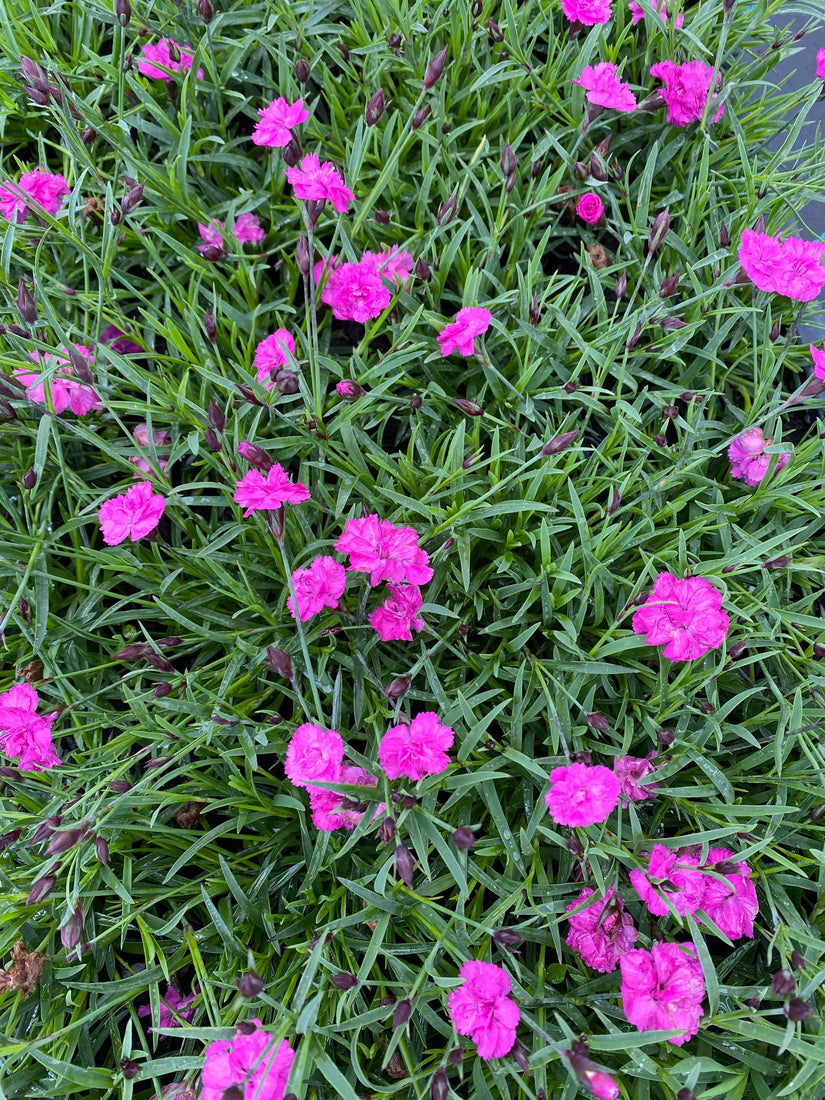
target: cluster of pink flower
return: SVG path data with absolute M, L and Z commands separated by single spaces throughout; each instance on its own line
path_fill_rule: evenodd
M 603 822 L 617 806 L 621 797 L 626 807 L 629 801 L 636 802 L 655 797 L 658 784 L 640 782 L 656 770 L 650 760 L 656 755 L 654 751 L 644 758 L 629 756 L 615 757 L 613 770 L 603 765 L 595 765 L 578 762 L 556 768 L 550 774 L 551 785 L 545 797 L 550 815 L 557 824 L 582 827 Z
M 39 701 L 38 692 L 26 682 L 14 686 L 0 695 L 0 750 L 9 757 L 18 758 L 18 766 L 21 771 L 38 771 L 50 769 L 61 763 L 53 744 L 51 731 L 58 714 L 57 710 L 46 715 L 38 715 L 37 710 Z
M 191 47 L 179 44 L 171 38 L 163 37 L 156 42 L 143 44 L 142 57 L 138 64 L 138 71 L 147 77 L 171 83 L 176 75 L 187 72 L 192 69 L 194 59 Z M 198 80 L 204 79 L 204 69 L 198 68 L 196 75 Z
M 79 379 L 78 371 L 83 369 L 83 361 L 90 363 L 94 360 L 92 348 L 73 342 L 71 351 L 64 349 L 75 358 L 78 367 L 72 366 L 69 358 L 43 353 L 43 372 L 34 372 L 22 367 L 14 369 L 14 376 L 25 386 L 28 399 L 37 403 L 46 404 L 46 383 L 43 376 L 47 368 L 56 368 L 48 383 L 54 412 L 59 415 L 69 410 L 77 415 L 84 415 L 93 410 L 99 410 L 104 408 L 99 395 L 92 385 Z M 31 358 L 38 363 L 38 352 L 29 352 Z
M 746 275 L 757 288 L 764 291 L 780 294 L 796 301 L 807 302 L 817 298 L 825 285 L 825 266 L 822 262 L 825 257 L 825 241 L 808 241 L 790 236 L 782 241 L 766 233 L 745 229 L 742 234 L 738 258 Z
M 602 25 L 608 23 L 612 15 L 611 0 L 562 0 L 562 7 L 564 14 L 569 21 L 585 26 Z M 644 19 L 645 13 L 637 0 L 629 0 L 628 8 L 631 13 L 631 24 L 634 26 Z M 664 24 L 668 23 L 668 13 L 665 0 L 651 0 L 651 9 Z M 675 19 L 675 27 L 680 30 L 684 24 L 684 18 L 680 12 Z
M 663 655 L 673 661 L 696 660 L 711 649 L 720 648 L 728 635 L 729 617 L 722 609 L 722 594 L 706 579 L 699 577 L 678 578 L 669 572 L 662 572 L 657 575 L 652 589 L 643 605 L 633 614 L 632 627 L 635 634 L 646 635 L 647 643 L 653 645 L 664 644 Z
M 283 1100 L 295 1053 L 285 1038 L 276 1046 L 273 1037 L 264 1030 L 261 1020 L 257 1019 L 241 1025 L 232 1039 L 215 1041 L 209 1044 L 204 1053 L 205 1059 L 201 1077 L 200 1100 L 223 1100 L 230 1096 L 235 1100 Z
M 771 455 L 764 449 L 774 443 L 772 437 L 766 440 L 761 428 L 753 427 L 732 441 L 727 451 L 731 466 L 731 476 L 743 480 L 750 486 L 759 485 L 767 473 L 770 463 Z M 775 473 L 782 469 L 790 460 L 791 456 L 789 452 L 779 452 L 776 457 Z
M 668 108 L 667 121 L 676 126 L 683 127 L 704 117 L 705 107 L 713 88 L 718 87 L 722 76 L 701 60 L 678 64 L 669 59 L 650 66 L 650 74 L 664 83 L 661 94 Z M 594 105 L 623 112 L 633 112 L 637 107 L 637 101 L 629 85 L 618 78 L 616 65 L 609 62 L 601 62 L 594 66 L 586 66 L 575 82 L 585 88 L 587 100 Z M 724 112 L 724 103 L 712 115 L 711 122 L 718 122 Z M 717 97 L 715 92 L 711 99 L 711 106 Z
M 64 197 L 71 192 L 64 175 L 51 173 L 46 169 L 37 166 L 33 171 L 22 173 L 16 184 L 9 180 L 0 185 L 0 212 L 6 221 L 20 223 L 25 221 L 29 212 L 37 214 L 40 207 L 53 217 L 60 210 Z
M 249 243 L 260 244 L 266 239 L 266 231 L 262 228 L 259 218 L 253 213 L 248 212 L 240 214 L 234 221 L 232 233 L 237 242 L 242 245 Z M 223 252 L 225 223 L 217 219 L 208 225 L 198 223 L 198 229 L 203 242 L 197 246 L 199 252 L 211 257 L 216 251 Z
M 317 283 L 326 269 L 327 279 L 321 293 L 321 301 L 329 306 L 335 318 L 363 323 L 380 315 L 390 304 L 392 297 L 390 287 L 407 284 L 411 276 L 413 259 L 411 253 L 394 246 L 388 251 L 377 253 L 365 251 L 359 263 L 340 263 L 334 255 L 322 258 L 314 267 L 313 275 Z

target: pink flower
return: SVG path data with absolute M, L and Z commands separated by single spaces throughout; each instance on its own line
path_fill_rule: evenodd
M 410 278 L 412 273 L 413 257 L 409 252 L 399 249 L 397 245 L 393 245 L 389 251 L 376 253 L 364 251 L 360 264 L 369 268 L 376 273 L 393 282 L 405 284 Z
M 414 585 L 401 585 L 389 584 L 390 597 L 369 616 L 369 621 L 383 641 L 399 640 L 412 641 L 412 631 L 419 632 L 424 628 L 425 622 L 416 615 L 423 603 L 420 588 Z
M 620 1094 L 620 1089 L 614 1078 L 584 1055 L 572 1050 L 559 1050 L 560 1054 L 566 1058 L 572 1069 L 578 1082 L 597 1100 L 617 1100 Z
M 821 48 L 817 51 L 816 58 L 816 76 L 821 79 L 825 80 L 825 48 Z
M 666 916 L 674 908 L 680 915 L 696 912 L 702 905 L 705 888 L 705 877 L 699 869 L 699 861 L 695 856 L 667 848 L 660 844 L 655 844 L 650 854 L 647 872 L 635 868 L 630 871 L 630 880 L 639 897 L 645 902 L 650 913 L 656 916 Z
M 663 655 L 670 660 L 696 660 L 712 649 L 719 648 L 727 636 L 729 624 L 728 615 L 721 609 L 722 595 L 708 580 L 700 577 L 678 578 L 668 572 L 658 574 L 647 600 L 633 615 L 632 627 L 635 634 L 646 635 L 647 644 L 656 645 L 664 643 Z
M 160 1000 L 159 1029 L 181 1027 L 180 1018 L 189 1024 L 193 1020 L 195 1010 L 189 1008 L 197 998 L 199 989 L 185 997 L 181 995 L 174 985 L 168 983 L 166 995 Z M 151 1008 L 148 1004 L 138 1008 L 138 1015 L 142 1017 L 151 1015 Z M 154 1028 L 149 1028 L 149 1033 L 153 1032 Z
M 340 734 L 333 730 L 323 730 L 311 723 L 304 723 L 295 730 L 287 749 L 284 766 L 285 773 L 294 786 L 306 788 L 311 783 L 326 780 L 337 782 L 344 755 L 344 746 Z
M 391 295 L 380 275 L 371 267 L 365 264 L 343 263 L 334 268 L 329 275 L 321 294 L 322 301 L 330 307 L 334 316 L 339 320 L 348 320 L 362 323 L 379 316 L 390 303 Z
M 815 377 L 820 379 L 825 380 L 825 346 L 822 350 L 817 348 L 811 343 L 810 350 L 814 364 L 814 373 Z
M 289 366 L 289 358 L 287 352 L 294 357 L 295 353 L 295 342 L 293 336 L 286 329 L 278 328 L 274 333 L 266 337 L 257 345 L 254 358 L 254 365 L 257 369 L 257 380 L 270 390 L 274 387 L 274 376 L 280 369 Z
M 585 89 L 587 98 L 591 103 L 623 112 L 631 112 L 636 109 L 637 103 L 629 84 L 621 81 L 617 75 L 617 66 L 609 62 L 603 62 L 593 66 L 585 66 L 580 77 L 574 79 L 573 83 L 578 83 Z
M 375 513 L 366 517 L 347 520 L 344 531 L 336 542 L 335 549 L 350 556 L 349 570 L 370 573 L 370 583 L 373 588 L 383 581 L 398 583 L 406 582 L 412 585 L 426 584 L 433 577 L 433 569 L 428 565 L 429 555 L 418 546 L 418 533 L 412 527 L 397 527 L 390 522 L 381 520 Z
M 196 246 L 197 250 L 203 254 L 209 249 L 219 248 L 223 249 L 223 235 L 224 223 L 221 221 L 216 221 L 206 225 L 198 222 L 198 229 L 203 243 Z
M 37 691 L 27 683 L 15 685 L 0 695 L 0 751 L 11 757 L 19 757 L 18 767 L 22 771 L 37 771 L 46 770 L 61 764 L 53 745 L 51 732 L 52 726 L 58 715 L 57 710 L 45 716 L 36 714 L 39 700 Z
M 327 275 L 339 265 L 340 261 L 336 255 L 330 253 L 322 256 L 314 265 L 313 270 L 313 278 L 317 287 L 325 273 Z
M 469 1036 L 476 1045 L 479 1057 L 485 1060 L 504 1056 L 514 1047 L 520 1015 L 519 1007 L 508 995 L 512 989 L 510 977 L 504 969 L 494 964 L 478 961 L 466 961 L 458 972 L 464 983 L 451 991 L 448 997 L 448 1012 L 458 1034 Z
M 346 575 L 345 568 L 330 556 L 315 557 L 308 568 L 295 570 L 292 575 L 293 584 L 298 604 L 298 613 L 301 621 L 306 621 L 326 607 L 336 610 L 345 587 Z M 295 617 L 292 596 L 287 598 L 287 605 L 293 618 Z
M 186 45 L 180 45 L 171 38 L 162 38 L 156 43 L 148 43 L 143 46 L 143 58 L 139 61 L 138 70 L 143 75 L 168 82 L 172 81 L 174 74 L 191 70 L 194 60 L 191 48 Z M 204 76 L 203 68 L 199 68 L 196 75 L 198 80 L 202 80 Z
M 767 234 L 745 229 L 742 234 L 738 258 L 747 276 L 759 290 L 778 293 L 798 301 L 807 302 L 817 297 L 825 284 L 825 266 L 821 263 L 825 255 L 825 241 L 811 241 L 790 237 L 782 241 Z
M 576 207 L 576 213 L 581 219 L 589 224 L 596 224 L 601 220 L 604 214 L 604 206 L 600 197 L 595 192 L 588 192 L 580 197 Z
M 736 861 L 734 853 L 726 849 L 710 849 L 703 868 L 714 869 L 714 864 L 721 864 L 724 871 L 724 878 L 720 879 L 705 873 L 705 890 L 700 907 L 729 939 L 734 940 L 744 936 L 753 938 L 753 918 L 757 915 L 759 907 L 755 888 L 751 878 L 751 869 L 745 861 Z M 730 870 L 725 864 L 733 864 Z
M 131 339 L 128 334 L 116 326 L 110 325 L 100 333 L 99 343 L 104 344 L 108 344 L 114 352 L 120 355 L 134 354 L 142 352 L 140 346 Z
M 242 1100 L 283 1100 L 290 1071 L 295 1054 L 285 1039 L 275 1048 L 271 1036 L 263 1029 L 260 1019 L 254 1019 L 255 1029 L 250 1035 L 239 1029 L 232 1040 L 217 1040 L 209 1044 L 204 1053 L 205 1060 L 201 1080 L 200 1100 L 221 1100 L 232 1086 L 237 1086 Z
M 266 239 L 266 234 L 261 225 L 259 218 L 254 213 L 246 212 L 234 219 L 233 234 L 240 244 L 252 243 L 257 244 L 261 243 Z
M 34 206 L 33 212 L 38 213 L 37 207 L 43 208 L 49 214 L 54 215 L 59 211 L 64 197 L 71 192 L 64 176 L 60 174 L 53 174 L 43 168 L 37 166 L 33 171 L 21 174 L 19 182 L 6 181 L 0 188 L 0 212 L 6 221 L 20 223 L 25 222 L 29 209 L 29 201 Z
M 257 469 L 250 470 L 236 485 L 236 491 L 233 498 L 236 504 L 247 506 L 242 518 L 248 518 L 254 510 L 275 510 L 286 504 L 296 504 L 310 499 L 310 493 L 302 483 L 294 483 L 290 481 L 289 476 L 280 464 L 276 463 L 267 472 L 265 476 Z
M 578 763 L 557 767 L 550 774 L 551 786 L 545 797 L 550 815 L 557 824 L 573 826 L 584 826 L 603 822 L 618 804 L 620 791 L 619 779 L 609 769 L 601 765 L 592 766 Z
M 118 495 L 101 505 L 98 514 L 104 541 L 108 546 L 118 545 L 128 538 L 133 542 L 149 534 L 155 530 L 164 511 L 166 501 L 162 495 L 154 493 L 151 483 L 147 481 L 141 481 L 129 488 L 125 494 Z
M 25 386 L 28 399 L 37 403 L 46 404 L 45 382 L 42 377 L 48 367 L 54 366 L 58 369 L 51 377 L 50 385 L 52 401 L 55 413 L 59 415 L 68 409 L 77 415 L 84 415 L 93 410 L 104 408 L 99 395 L 92 386 L 80 381 L 76 381 L 76 371 L 70 364 L 69 359 L 43 352 L 43 372 L 31 372 L 21 368 L 14 369 L 14 376 Z M 73 343 L 72 347 L 79 356 L 89 362 L 93 361 L 93 351 L 85 345 Z M 29 352 L 31 358 L 37 360 L 37 353 Z
M 700 121 L 704 116 L 705 107 L 712 87 L 718 87 L 722 77 L 713 68 L 700 61 L 693 61 L 678 65 L 673 60 L 667 60 L 651 65 L 650 74 L 663 81 L 665 86 L 661 93 L 668 107 L 667 121 L 678 127 L 683 127 L 693 121 Z M 723 103 L 711 118 L 712 123 L 718 122 L 725 110 Z M 714 93 L 711 102 L 715 102 L 717 97 Z
M 454 322 L 447 324 L 437 337 L 441 348 L 442 356 L 447 357 L 455 350 L 464 357 L 472 356 L 475 352 L 474 341 L 475 337 L 486 333 L 491 322 L 491 313 L 488 309 L 481 307 L 465 307 L 458 311 Z
M 653 942 L 651 950 L 635 949 L 622 956 L 620 963 L 622 978 L 621 993 L 624 1013 L 628 1020 L 641 1031 L 679 1028 L 683 1034 L 667 1040 L 675 1045 L 681 1045 L 698 1032 L 699 1019 L 703 1015 L 701 1005 L 705 991 L 702 970 L 691 945 L 665 942 Z
M 149 448 L 149 430 L 146 422 L 136 426 L 133 432 L 133 437 L 137 446 Z M 140 455 L 129 457 L 130 463 L 135 467 L 134 476 L 140 477 L 141 473 L 152 474 L 152 468 L 148 460 Z M 165 430 L 159 430 L 152 433 L 153 446 L 157 449 L 168 444 L 169 440 L 169 433 Z M 158 455 L 157 460 L 160 470 L 164 472 L 169 462 L 168 455 Z
M 638 758 L 628 755 L 621 757 L 615 755 L 613 770 L 620 782 L 623 805 L 626 809 L 629 801 L 636 802 L 655 797 L 658 784 L 654 783 L 642 786 L 639 781 L 656 770 L 650 759 L 657 755 L 654 749 L 646 758 Z
M 348 211 L 350 201 L 354 200 L 354 193 L 347 188 L 335 165 L 330 162 L 320 163 L 317 154 L 307 154 L 301 161 L 299 166 L 286 168 L 285 172 L 288 181 L 293 187 L 296 198 L 315 201 L 329 200 L 337 212 L 344 213 Z
M 772 438 L 766 441 L 761 428 L 754 427 L 732 441 L 728 449 L 728 455 L 731 465 L 731 476 L 745 481 L 748 485 L 753 486 L 760 484 L 768 470 L 771 456 L 763 449 L 774 442 Z M 791 453 L 783 452 L 777 455 L 775 472 L 783 468 L 790 461 Z
M 383 737 L 379 746 L 379 763 L 390 780 L 403 776 L 417 781 L 427 776 L 441 773 L 449 766 L 450 760 L 446 751 L 453 745 L 455 731 L 441 723 L 436 712 L 422 712 L 414 718 L 409 725 L 403 723 L 390 728 Z
M 340 828 L 351 830 L 357 826 L 363 817 L 364 810 L 345 804 L 348 800 L 346 795 L 321 788 L 312 788 L 308 790 L 313 823 L 320 831 L 334 831 Z M 342 765 L 332 781 L 362 786 L 374 787 L 377 783 L 377 778 L 361 768 L 349 765 Z
M 596 900 L 580 912 L 569 917 L 570 929 L 566 942 L 569 947 L 580 955 L 583 961 L 594 970 L 604 973 L 612 972 L 617 968 L 620 957 L 632 948 L 637 938 L 637 933 L 632 917 L 626 912 L 622 899 L 610 887 L 604 897 Z M 586 886 L 574 902 L 566 906 L 566 912 L 577 908 L 581 903 L 594 895 L 594 891 Z
M 309 117 L 309 111 L 305 108 L 302 98 L 290 104 L 282 97 L 278 97 L 265 108 L 257 109 L 261 119 L 255 124 L 252 135 L 253 143 L 260 146 L 285 147 L 290 143 L 292 137 L 291 130 Z
M 664 25 L 667 23 L 668 14 L 665 2 L 665 0 L 651 0 L 651 6 L 653 10 L 658 16 Z M 628 6 L 632 17 L 631 22 L 634 26 L 644 18 L 644 12 L 640 5 L 634 0 L 630 0 Z M 682 29 L 684 22 L 684 17 L 682 13 L 678 13 L 675 20 L 675 28 Z
M 611 9 L 610 0 L 562 0 L 562 9 L 566 18 L 572 22 L 577 22 L 586 26 L 590 26 L 607 23 L 611 16 Z

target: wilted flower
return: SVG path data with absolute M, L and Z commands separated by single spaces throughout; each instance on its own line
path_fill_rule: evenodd
M 104 542 L 109 546 L 117 545 L 128 539 L 133 542 L 149 534 L 156 529 L 165 508 L 165 497 L 155 493 L 150 482 L 142 481 L 134 485 L 124 494 L 120 494 L 102 504 L 98 513 Z
M 586 826 L 604 821 L 618 804 L 620 791 L 619 779 L 609 769 L 601 765 L 590 766 L 580 763 L 574 763 L 568 766 L 557 767 L 550 774 L 551 787 L 544 797 L 551 817 L 557 824 L 573 826 Z
M 678 578 L 668 572 L 661 572 L 657 577 L 646 601 L 633 615 L 632 626 L 635 634 L 645 635 L 649 645 L 664 644 L 663 655 L 673 661 L 698 659 L 710 650 L 721 646 L 728 634 L 729 616 L 721 609 L 722 595 L 708 580 L 700 577 Z
M 46 770 L 59 765 L 61 761 L 54 749 L 51 732 L 52 726 L 58 715 L 57 710 L 46 715 L 37 715 L 39 699 L 37 691 L 27 683 L 15 685 L 0 695 L 0 748 L 5 755 L 19 759 L 17 767 L 22 771 L 37 771 Z
M 702 969 L 697 959 L 692 945 L 666 942 L 654 942 L 650 951 L 643 949 L 633 949 L 620 958 L 622 977 L 621 991 L 623 1008 L 626 1018 L 641 1031 L 679 1028 L 683 1033 L 667 1040 L 675 1045 L 681 1045 L 698 1032 L 699 1019 L 703 1015 L 701 1005 L 705 991 Z
M 632 949 L 637 937 L 637 932 L 631 915 L 626 911 L 622 900 L 610 887 L 604 897 L 595 900 L 580 912 L 569 916 L 570 930 L 566 940 L 567 945 L 579 954 L 584 962 L 596 971 L 607 973 L 616 969 L 621 955 Z M 573 903 L 566 906 L 568 912 L 579 907 L 581 903 L 594 895 L 594 891 L 586 886 Z
M 520 1018 L 519 1006 L 508 996 L 512 987 L 510 977 L 504 969 L 494 964 L 478 961 L 468 961 L 463 964 L 458 975 L 463 979 L 462 985 L 451 991 L 448 998 L 448 1012 L 458 1034 L 469 1036 L 476 1045 L 479 1057 L 486 1060 L 503 1056 L 511 1051 L 516 1041 L 516 1031 Z
M 142 50 L 142 58 L 138 64 L 138 71 L 143 75 L 168 82 L 173 80 L 173 74 L 185 72 L 192 68 L 194 58 L 191 48 L 186 45 L 180 45 L 170 38 L 161 38 L 157 43 L 145 43 Z M 198 68 L 196 78 L 202 80 L 204 76 L 203 68 Z
M 732 441 L 728 449 L 728 455 L 731 465 L 731 476 L 744 481 L 751 486 L 759 485 L 768 471 L 771 455 L 763 449 L 773 443 L 773 438 L 766 440 L 761 428 L 753 427 Z M 789 452 L 782 452 L 776 456 L 775 473 L 783 468 L 790 460 L 791 456 Z
M 290 104 L 283 97 L 279 97 L 264 108 L 258 109 L 258 113 L 261 117 L 253 129 L 252 138 L 253 143 L 260 146 L 281 147 L 288 145 L 292 137 L 291 130 L 309 117 L 309 111 L 305 108 L 302 98 Z

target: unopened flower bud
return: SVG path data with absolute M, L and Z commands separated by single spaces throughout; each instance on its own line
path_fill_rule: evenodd
M 773 323 L 769 333 L 769 341 L 774 344 L 781 334 L 781 324 L 778 320 Z
M 139 1071 L 139 1067 L 137 1063 L 129 1058 L 122 1057 L 119 1064 L 122 1075 L 125 1079 L 130 1080 L 134 1078 Z
M 532 163 L 531 168 L 531 178 L 534 179 L 538 177 L 542 173 L 543 167 L 543 163 L 541 160 L 537 160 Z
M 606 731 L 610 729 L 610 724 L 602 715 L 597 712 L 592 712 L 585 715 L 587 724 L 591 726 L 591 728 L 601 731 Z
M 336 384 L 336 391 L 341 398 L 349 401 L 353 401 L 364 395 L 365 391 L 358 383 L 351 379 L 345 379 Z
M 483 407 L 473 401 L 460 398 L 453 398 L 453 403 L 463 412 L 469 416 L 479 416 L 483 415 L 484 411 Z
M 607 179 L 607 173 L 601 160 L 592 151 L 589 156 L 589 166 L 590 176 L 596 180 L 602 182 Z
M 34 488 L 37 482 L 37 476 L 33 468 L 29 468 L 24 474 L 21 480 L 22 487 L 26 490 L 30 490 Z
M 93 144 L 97 137 L 97 133 L 91 126 L 87 126 L 82 129 L 80 136 L 84 145 L 89 145 Z
M 651 254 L 656 252 L 662 245 L 670 228 L 670 222 L 669 207 L 665 207 L 655 218 L 648 237 L 648 250 Z
M 153 696 L 157 698 L 162 698 L 171 694 L 173 689 L 171 684 L 166 681 L 161 681 L 155 685 L 152 691 Z
M 359 984 L 356 976 L 348 972 L 342 972 L 332 976 L 331 981 L 334 986 L 341 991 L 347 991 L 353 988 Z
M 676 1096 L 676 1100 L 696 1100 L 695 1095 L 690 1089 L 686 1088 L 682 1088 L 677 1092 Z
M 519 945 L 524 942 L 523 937 L 511 929 L 502 928 L 494 932 L 492 937 L 495 942 L 509 952 L 515 954 Z
M 295 62 L 294 69 L 294 74 L 299 83 L 303 84 L 306 83 L 310 75 L 310 68 L 308 63 L 303 57 L 298 57 Z
M 423 401 L 420 395 L 416 394 L 412 394 L 410 398 L 410 408 L 414 411 L 422 407 Z
M 116 0 L 115 9 L 116 14 L 119 24 L 124 28 L 130 23 L 132 12 L 131 5 L 128 0 Z
M 282 157 L 285 164 L 289 167 L 296 167 L 302 156 L 302 149 L 300 143 L 297 138 L 293 136 L 288 144 L 283 148 Z
M 391 215 L 385 210 L 380 209 L 375 211 L 374 216 L 376 222 L 383 226 L 389 225 L 391 220 Z
M 396 834 L 396 825 L 394 819 L 388 816 L 383 819 L 379 828 L 379 837 L 383 845 L 391 843 Z
M 56 884 L 56 875 L 50 874 L 41 877 L 34 882 L 30 891 L 26 899 L 26 904 L 31 905 L 36 904 L 44 900 L 50 895 Z
M 297 392 L 299 388 L 298 375 L 293 371 L 289 369 L 279 370 L 275 377 L 275 385 L 279 392 L 285 395 L 291 395 Z
M 21 277 L 18 283 L 18 291 L 17 302 L 18 310 L 22 320 L 29 325 L 33 325 L 37 317 L 37 309 L 35 301 L 26 284 L 26 281 Z
M 457 195 L 454 193 L 446 200 L 440 206 L 437 213 L 437 225 L 440 227 L 451 222 L 456 215 L 457 209 Z
M 528 318 L 531 325 L 535 326 L 540 322 L 541 315 L 538 298 L 534 293 L 528 311 Z
M 205 432 L 205 441 L 210 450 L 214 452 L 219 452 L 221 449 L 221 444 L 220 439 L 216 431 L 212 427 L 208 427 Z
M 395 850 L 395 867 L 396 873 L 406 886 L 411 889 L 413 884 L 414 862 L 410 851 L 403 845 L 398 845 Z
M 568 1051 L 562 1050 L 562 1054 L 568 1061 L 578 1082 L 597 1100 L 615 1100 L 620 1094 L 620 1089 L 613 1077 L 601 1069 L 585 1055 L 578 1052 L 575 1048 Z
M 388 699 L 395 700 L 404 696 L 409 689 L 411 684 L 411 677 L 406 674 L 395 678 L 389 683 L 385 689 L 385 693 Z
M 453 843 L 459 850 L 466 851 L 471 849 L 476 844 L 476 838 L 473 832 L 465 826 L 461 826 L 456 829 L 453 834 Z
M 500 164 L 502 172 L 505 177 L 510 176 L 516 171 L 518 161 L 509 144 L 505 143 L 500 160 Z
M 215 344 L 217 339 L 217 330 L 215 316 L 210 312 L 205 312 L 203 321 L 205 333 L 210 343 Z
M 766 224 L 764 215 L 760 215 L 756 220 L 753 227 L 753 232 L 760 234 L 764 234 L 766 229 Z
M 789 996 L 795 991 L 796 985 L 795 979 L 786 971 L 782 970 L 774 973 L 772 976 L 772 985 L 774 993 L 778 996 L 783 997 Z
M 721 248 L 727 248 L 730 244 L 730 234 L 728 228 L 724 222 L 720 224 L 719 237 L 719 244 Z
M 578 859 L 581 859 L 584 854 L 584 847 L 580 839 L 575 835 L 572 834 L 568 842 L 568 849 L 573 856 Z
M 431 277 L 431 270 L 429 265 L 423 258 L 419 257 L 416 261 L 414 268 L 414 272 L 415 276 L 423 281 L 428 281 Z
M 816 822 L 825 815 L 825 802 L 821 802 L 813 805 L 809 812 L 809 820 L 812 822 Z
M 802 955 L 797 951 L 793 951 L 791 955 L 791 962 L 795 969 L 803 972 L 806 968 L 806 961 Z
M 336 44 L 336 45 L 341 55 L 342 59 L 345 63 L 349 62 L 350 58 L 350 52 L 340 39 Z
M 412 1011 L 410 1000 L 407 999 L 397 1002 L 393 1013 L 392 1022 L 393 1029 L 403 1026 L 410 1018 Z
M 60 937 L 63 945 L 67 951 L 71 951 L 78 946 L 81 941 L 83 932 L 83 910 L 80 901 L 78 901 L 68 920 L 60 929 Z
M 198 0 L 198 11 L 204 24 L 210 24 L 214 15 L 214 8 L 211 0 Z
M 575 441 L 579 434 L 579 431 L 570 431 L 557 435 L 541 448 L 540 454 L 545 457 L 560 453 L 565 450 Z
M 251 999 L 256 997 L 263 991 L 263 982 L 259 975 L 253 971 L 248 971 L 242 975 L 238 982 L 238 991 L 244 998 Z
M 785 1013 L 790 1021 L 795 1022 L 801 1021 L 811 1016 L 812 1010 L 810 1006 L 800 999 L 795 998 L 791 1000 L 785 1008 Z
M 430 112 L 430 104 L 424 104 L 412 117 L 411 127 L 414 131 L 420 128 L 426 120 Z
M 782 569 L 792 564 L 793 560 L 792 555 L 786 554 L 766 562 L 762 563 L 762 568 L 767 569 Z
M 585 181 L 590 176 L 590 170 L 588 165 L 582 161 L 577 161 L 574 165 L 572 172 L 575 179 L 579 181 Z
M 433 87 L 441 76 L 444 70 L 448 54 L 448 48 L 446 46 L 433 57 L 428 66 L 423 79 L 423 85 L 425 89 L 429 89 Z
M 686 326 L 686 322 L 676 317 L 669 316 L 661 319 L 660 324 L 662 329 L 665 333 L 678 330 Z
M 102 865 L 107 866 L 109 858 L 109 845 L 103 837 L 97 836 L 94 843 L 95 849 L 95 853 L 98 860 Z
M 432 1077 L 430 1090 L 432 1100 L 446 1100 L 449 1095 L 449 1085 L 445 1068 L 441 1065 Z
M 634 332 L 630 338 L 626 343 L 626 349 L 630 350 L 637 345 L 641 335 L 642 329 L 642 323 L 638 322 L 634 331 Z
M 224 432 L 226 424 L 226 419 L 225 414 L 221 407 L 214 400 L 210 400 L 208 407 L 208 424 L 220 433 Z
M 88 826 L 85 824 L 71 829 L 53 832 L 50 840 L 45 852 L 45 856 L 50 856 L 60 854 L 65 852 L 76 846 L 86 833 Z
M 216 263 L 220 262 L 226 258 L 227 254 L 224 248 L 220 246 L 208 245 L 201 248 L 201 254 L 204 259 L 211 263 Z
M 402 42 L 402 38 L 400 34 L 394 33 L 389 36 L 388 41 L 388 46 L 392 49 L 396 49 L 401 46 Z
M 618 489 L 614 487 L 611 492 L 610 500 L 609 500 L 606 511 L 608 516 L 612 516 L 618 509 L 621 505 L 622 501 L 622 496 Z
M 293 666 L 291 657 L 285 650 L 272 646 L 268 646 L 266 652 L 266 659 L 271 668 L 279 675 L 290 681 L 294 679 Z
M 672 276 L 665 278 L 661 284 L 660 293 L 660 298 L 666 298 L 677 292 L 679 286 L 680 276 L 677 274 Z
M 142 201 L 145 185 L 140 183 L 130 189 L 124 197 L 121 203 L 121 207 L 123 214 L 128 214 Z
M 616 282 L 614 292 L 617 301 L 620 301 L 625 295 L 627 288 L 627 276 L 626 272 L 622 272 Z
M 519 1069 L 524 1073 L 530 1073 L 529 1057 L 526 1049 L 519 1039 L 517 1039 L 510 1052 Z
M 368 127 L 374 126 L 380 119 L 385 111 L 386 99 L 383 89 L 379 87 L 370 97 L 367 103 L 365 111 L 365 122 Z

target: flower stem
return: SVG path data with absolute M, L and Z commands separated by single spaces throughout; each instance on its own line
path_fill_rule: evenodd
M 283 539 L 277 539 L 278 544 L 284 566 L 287 582 L 289 588 L 300 645 L 305 665 L 305 673 L 309 681 L 316 713 L 317 720 L 323 727 L 325 724 L 316 679 L 305 636 L 302 622 L 299 613 L 297 598 L 292 578 L 292 572 Z

